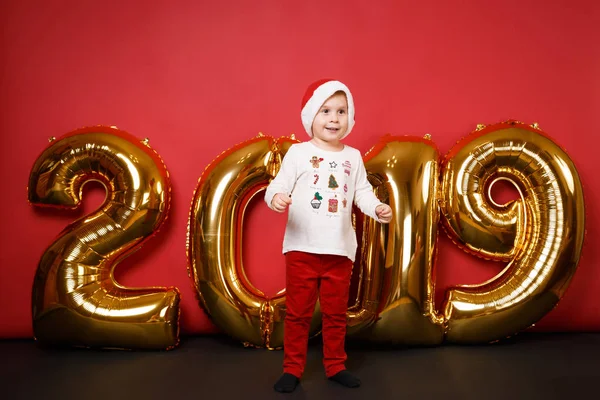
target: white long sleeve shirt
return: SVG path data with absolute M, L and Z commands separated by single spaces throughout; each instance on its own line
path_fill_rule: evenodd
M 360 152 L 356 149 L 345 145 L 342 151 L 326 151 L 309 142 L 291 145 L 283 160 L 280 170 L 268 186 L 265 195 L 266 204 L 271 208 L 271 202 L 276 193 L 281 193 L 291 196 L 292 201 L 288 211 L 288 217 L 283 244 L 283 253 L 290 251 L 300 251 L 319 254 L 332 254 L 345 256 L 354 261 L 357 248 L 356 234 L 352 226 L 352 204 L 355 203 L 363 213 L 379 221 L 375 213 L 376 207 L 382 203 L 377 199 L 367 178 L 366 170 Z

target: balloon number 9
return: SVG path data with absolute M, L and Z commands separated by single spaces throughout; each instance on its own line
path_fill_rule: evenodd
M 83 184 L 92 180 L 99 181 L 106 187 L 107 195 L 104 204 L 96 211 L 70 224 L 47 249 L 40 260 L 33 285 L 32 302 L 33 329 L 36 339 L 47 344 L 65 344 L 85 347 L 120 348 L 168 349 L 178 345 L 180 292 L 175 288 L 128 288 L 120 286 L 113 278 L 113 270 L 116 264 L 140 247 L 144 241 L 156 233 L 166 218 L 170 202 L 170 184 L 167 171 L 159 156 L 150 148 L 125 132 L 113 128 L 97 127 L 80 129 L 54 142 L 38 157 L 31 171 L 28 189 L 28 200 L 33 205 L 75 208 L 80 204 Z
M 447 341 L 458 342 L 489 341 L 508 336 L 529 327 L 552 309 L 563 295 L 577 267 L 583 245 L 585 217 L 582 186 L 576 168 L 566 153 L 534 126 L 512 122 L 485 128 L 459 143 L 446 159 L 443 173 L 442 196 L 442 209 L 445 225 L 451 237 L 469 253 L 496 260 L 509 260 L 508 265 L 498 276 L 481 285 L 457 287 L 448 291 L 444 311 L 448 324 Z M 496 204 L 489 194 L 491 185 L 499 179 L 507 180 L 517 188 L 521 197 L 518 201 L 503 205 Z
M 534 324 L 558 303 L 576 270 L 584 240 L 584 200 L 579 176 L 569 156 L 534 125 L 511 121 L 480 128 L 457 144 L 440 163 L 437 147 L 428 139 L 385 136 L 365 155 L 365 165 L 377 196 L 391 206 L 395 215 L 390 225 L 381 225 L 357 212 L 355 216 L 360 251 L 355 267 L 356 298 L 348 311 L 348 336 L 376 342 L 429 345 L 446 341 L 460 343 L 490 342 L 510 336 Z M 102 181 L 107 188 L 107 200 L 100 210 L 70 225 L 42 256 L 34 282 L 33 299 L 34 333 L 40 341 L 98 347 L 143 348 L 171 348 L 178 342 L 179 295 L 176 288 L 130 289 L 119 286 L 111 276 L 115 264 L 157 231 L 168 211 L 170 187 L 166 170 L 157 154 L 122 131 L 106 128 L 107 134 L 88 128 L 71 133 L 50 146 L 35 163 L 29 182 L 29 200 L 33 204 L 73 207 L 78 204 L 82 184 L 91 179 Z M 222 331 L 247 345 L 279 349 L 283 343 L 283 320 L 285 316 L 285 291 L 270 299 L 248 282 L 242 265 L 241 234 L 246 206 L 277 173 L 283 157 L 295 139 L 259 136 L 225 151 L 207 167 L 197 184 L 188 223 L 188 269 L 201 306 Z M 483 284 L 450 288 L 439 312 L 434 303 L 436 244 L 439 218 L 448 235 L 464 250 L 477 256 L 509 263 L 499 275 Z M 497 180 L 507 180 L 517 188 L 521 198 L 500 206 L 490 197 L 490 189 Z M 311 334 L 319 333 L 318 306 L 311 327 Z

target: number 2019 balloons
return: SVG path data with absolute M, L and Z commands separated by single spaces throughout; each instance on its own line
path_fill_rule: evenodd
M 582 187 L 575 167 L 569 156 L 536 126 L 510 121 L 476 129 L 441 159 L 435 145 L 427 138 L 385 136 L 365 155 L 365 166 L 377 196 L 392 207 L 395 216 L 389 225 L 380 225 L 356 211 L 355 218 L 359 247 L 355 270 L 356 297 L 348 310 L 348 336 L 381 343 L 422 344 L 491 342 L 515 334 L 537 322 L 559 302 L 576 270 L 584 238 L 584 207 Z M 30 176 L 29 199 L 32 204 L 73 207 L 78 204 L 82 185 L 89 179 L 101 180 L 107 188 L 107 200 L 99 211 L 71 224 L 41 257 L 33 289 L 34 334 L 39 341 L 94 347 L 142 348 L 172 348 L 178 341 L 179 292 L 174 288 L 131 289 L 118 286 L 111 277 L 115 264 L 157 231 L 168 211 L 170 189 L 167 171 L 155 152 L 123 131 L 98 126 L 75 131 L 52 143 L 37 160 Z M 188 223 L 188 270 L 201 306 L 220 330 L 247 345 L 279 349 L 283 343 L 283 321 L 285 314 L 285 291 L 270 299 L 249 283 L 243 269 L 241 240 L 245 210 L 250 200 L 264 189 L 277 172 L 283 157 L 295 139 L 258 136 L 223 152 L 201 175 L 194 195 Z M 476 256 L 509 263 L 503 271 L 484 284 L 449 288 L 441 308 L 434 303 L 436 241 L 440 224 L 458 246 Z M 499 179 L 513 183 L 521 198 L 503 205 L 495 203 L 489 192 Z M 312 335 L 320 332 L 318 307 L 311 328 Z

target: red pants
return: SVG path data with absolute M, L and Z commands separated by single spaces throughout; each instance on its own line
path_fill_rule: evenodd
M 322 315 L 323 359 L 326 376 L 330 377 L 345 369 L 346 354 L 344 349 L 347 323 L 346 314 L 352 268 L 352 261 L 346 257 L 337 255 L 325 255 L 294 251 L 286 253 L 286 315 L 284 325 L 284 361 L 283 366 L 284 372 L 292 374 L 300 378 L 303 373 L 306 361 L 307 346 L 310 324 L 317 298 L 319 296 Z

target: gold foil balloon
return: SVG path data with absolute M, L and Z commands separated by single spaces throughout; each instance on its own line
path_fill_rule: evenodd
M 381 343 L 432 345 L 441 343 L 444 336 L 443 318 L 437 315 L 434 305 L 434 287 L 433 264 L 436 245 L 439 214 L 437 202 L 438 178 L 438 150 L 429 140 L 415 138 L 386 136 L 364 157 L 369 179 L 378 197 L 393 208 L 393 219 L 389 225 L 383 225 L 370 218 L 356 218 L 364 223 L 357 231 L 362 232 L 361 253 L 357 260 L 360 273 L 358 295 L 355 304 L 350 307 L 348 315 L 348 336 Z
M 536 128 L 514 121 L 480 128 L 477 132 L 460 141 L 448 155 L 443 168 L 442 203 L 443 222 L 451 238 L 467 251 L 478 256 L 499 261 L 510 261 L 505 269 L 494 278 L 480 285 L 460 286 L 448 290 L 444 313 L 448 326 L 447 341 L 462 343 L 489 342 L 512 335 L 532 325 L 552 309 L 563 295 L 577 267 L 584 238 L 584 202 L 581 183 L 573 162 L 563 150 Z M 521 195 L 519 200 L 502 205 L 496 203 L 490 196 L 490 188 L 496 180 L 505 180 L 513 184 Z
M 285 315 L 285 291 L 270 299 L 251 284 L 245 274 L 242 261 L 242 235 L 245 210 L 252 198 L 266 188 L 269 182 L 278 173 L 283 157 L 291 145 L 298 141 L 284 137 L 276 141 L 271 137 L 260 134 L 255 138 L 241 143 L 223 153 L 206 168 L 200 179 L 193 198 L 188 227 L 188 269 L 201 305 L 215 324 L 225 333 L 249 346 L 275 348 L 283 346 L 283 323 Z M 311 328 L 311 334 L 318 332 L 319 322 L 316 312 Z
M 175 288 L 128 288 L 120 285 L 113 279 L 113 270 L 119 261 L 131 254 L 158 231 L 167 216 L 170 200 L 170 184 L 167 171 L 157 153 L 128 133 L 113 128 L 99 126 L 76 130 L 52 142 L 35 162 L 30 175 L 28 190 L 28 200 L 32 205 L 76 208 L 80 205 L 83 185 L 91 180 L 101 182 L 107 190 L 106 200 L 98 210 L 70 224 L 47 249 L 40 260 L 33 285 L 32 310 L 34 336 L 42 343 L 100 348 L 141 349 L 168 349 L 178 345 L 179 325 L 179 291 Z

